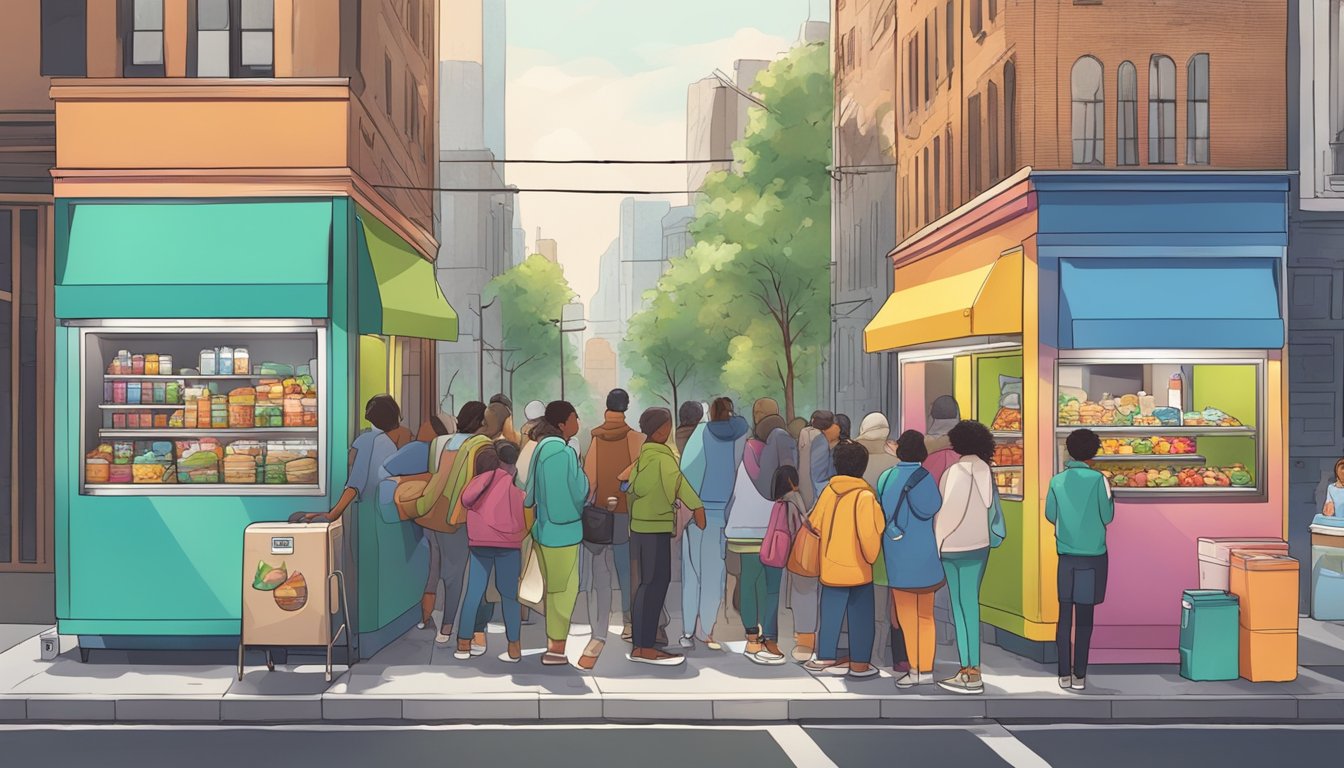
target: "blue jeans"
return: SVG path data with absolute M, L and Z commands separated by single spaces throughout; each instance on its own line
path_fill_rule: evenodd
M 871 662 L 875 628 L 874 622 L 875 600 L 873 583 L 850 587 L 836 587 L 821 585 L 820 610 L 820 624 L 817 651 L 817 659 L 825 661 L 837 660 L 839 640 L 842 625 L 848 617 L 850 659 L 852 663 L 867 664 Z
M 463 616 L 476 614 L 479 618 L 490 577 L 493 571 L 496 588 L 500 595 L 507 640 L 511 643 L 520 641 L 521 611 L 518 599 L 518 588 L 521 571 L 521 550 L 492 547 L 470 547 L 467 585 L 462 607 Z M 458 640 L 470 639 L 472 635 L 464 621 L 459 627 Z
M 683 636 L 694 636 L 698 619 L 702 640 L 712 635 L 726 588 L 724 519 L 723 512 L 706 509 L 706 527 L 702 530 L 692 523 L 688 525 L 682 535 L 682 584 Z

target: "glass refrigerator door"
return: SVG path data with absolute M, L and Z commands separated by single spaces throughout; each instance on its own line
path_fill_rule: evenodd
M 1101 452 L 1090 464 L 1108 476 L 1115 492 L 1122 495 L 1187 495 L 1200 492 L 1223 496 L 1256 495 L 1262 491 L 1261 397 L 1263 372 L 1262 361 L 1202 359 L 1193 351 L 1189 356 L 1161 361 L 1128 361 L 1121 359 L 1060 360 L 1058 371 L 1057 432 L 1059 463 L 1069 459 L 1065 440 L 1073 430 L 1086 427 L 1101 438 Z
M 325 330 L 310 323 L 270 323 L 200 326 L 189 321 L 140 324 L 129 322 L 81 328 L 81 494 L 93 495 L 324 495 L 327 457 L 323 455 L 326 427 Z

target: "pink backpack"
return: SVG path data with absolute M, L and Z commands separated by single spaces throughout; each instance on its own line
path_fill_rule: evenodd
M 762 564 L 769 567 L 782 568 L 787 565 L 793 541 L 789 518 L 788 504 L 783 501 L 777 501 L 773 505 L 764 539 L 761 546 L 760 557 Z

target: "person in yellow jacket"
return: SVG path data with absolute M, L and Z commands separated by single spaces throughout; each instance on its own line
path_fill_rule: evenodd
M 820 564 L 821 602 L 817 656 L 803 665 L 809 671 L 858 679 L 875 677 L 879 670 L 870 664 L 874 640 L 874 593 L 872 564 L 881 556 L 881 540 L 885 525 L 884 513 L 874 491 L 863 478 L 868 462 L 868 451 L 860 444 L 846 440 L 835 447 L 833 454 L 836 473 L 821 491 L 810 517 L 811 526 L 820 533 Z M 850 656 L 848 660 L 838 658 L 839 636 L 846 618 L 848 619 Z

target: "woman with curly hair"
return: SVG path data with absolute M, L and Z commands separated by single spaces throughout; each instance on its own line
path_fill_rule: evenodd
M 954 677 L 939 682 L 940 687 L 956 693 L 979 694 L 984 690 L 980 671 L 980 590 L 990 549 L 990 511 L 994 501 L 995 486 L 990 467 L 996 442 L 989 429 L 979 422 L 962 420 L 948 432 L 951 448 L 961 457 L 942 476 L 940 484 L 942 503 L 935 519 L 935 534 L 948 586 L 960 660 L 960 669 Z

